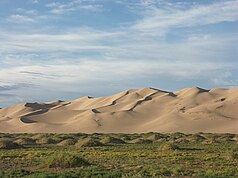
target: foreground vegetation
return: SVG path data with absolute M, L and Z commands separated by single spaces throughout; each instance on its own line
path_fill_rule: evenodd
M 0 134 L 0 177 L 67 177 L 71 178 L 76 177 L 105 177 L 126 178 L 133 177 L 137 178 L 144 177 L 204 177 L 208 178 L 217 177 L 238 177 L 238 135 L 232 134 L 207 134 L 203 133 L 195 134 L 184 134 L 180 133 L 166 134 L 155 133 L 137 134 L 80 134 Z

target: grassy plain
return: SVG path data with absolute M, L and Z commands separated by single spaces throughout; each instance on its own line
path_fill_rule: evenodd
M 192 177 L 217 178 L 238 177 L 238 135 L 232 134 L 210 134 L 206 133 L 190 134 L 175 133 L 171 134 L 152 133 L 138 134 L 85 134 L 79 133 L 77 134 L 0 134 L 0 177 L 30 177 L 34 178 L 41 177 L 66 177 L 70 178 L 79 177 L 93 177 L 128 178 L 133 177 L 137 178 L 144 177 Z

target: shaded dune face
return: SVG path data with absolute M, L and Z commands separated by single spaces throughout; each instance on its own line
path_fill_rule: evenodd
M 110 96 L 97 98 L 87 97 L 80 98 L 72 101 L 66 102 L 58 100 L 45 103 L 25 103 L 2 109 L 0 109 L 0 132 L 51 132 L 64 133 L 83 132 L 87 133 L 100 132 L 106 133 L 113 132 L 136 133 L 147 132 L 183 132 L 187 133 L 206 132 L 223 133 L 227 132 L 232 133 L 238 133 L 238 88 L 224 89 L 218 88 L 207 90 L 198 87 L 194 87 L 172 92 L 163 91 L 152 88 L 135 89 L 129 90 Z

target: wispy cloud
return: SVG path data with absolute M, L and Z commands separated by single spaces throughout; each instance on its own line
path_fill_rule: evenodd
M 101 4 L 97 4 L 96 1 L 88 0 L 89 1 L 83 0 L 71 0 L 68 2 L 53 2 L 45 5 L 47 6 L 50 10 L 51 13 L 56 14 L 61 14 L 69 12 L 77 11 L 77 10 L 94 11 L 101 11 L 103 9 L 103 5 Z
M 17 23 L 29 23 L 36 22 L 36 20 L 35 19 L 25 15 L 15 14 L 14 15 L 10 15 L 7 19 L 8 22 Z
M 233 36 L 237 36 L 237 34 L 230 34 L 221 36 L 213 34 L 201 34 L 199 33 L 187 34 L 181 42 L 170 45 L 170 43 L 162 39 L 159 40 L 150 36 L 140 36 L 140 32 L 123 29 L 116 31 L 100 31 L 86 28 L 88 29 L 80 29 L 72 31 L 71 30 L 56 34 L 24 34 L 4 32 L 0 32 L 2 34 L 0 46 L 2 51 L 10 53 L 23 52 L 39 52 L 43 53 L 48 52 L 81 52 L 86 51 L 94 53 L 97 52 L 101 54 L 104 58 L 117 59 L 155 59 L 159 60 L 164 59 L 173 59 L 180 60 L 178 59 L 199 60 L 210 60 L 218 57 L 222 58 L 226 55 L 226 51 L 237 50 L 233 44 L 238 40 Z M 11 61 L 11 55 L 8 55 L 7 61 Z M 26 61 L 28 57 L 25 56 Z
M 18 66 L 0 70 L 0 81 L 11 84 L 3 85 L 2 86 L 1 90 L 5 92 L 4 94 L 13 94 L 22 96 L 24 98 L 33 99 L 38 97 L 38 101 L 58 98 L 59 99 L 67 99 L 74 92 L 74 98 L 80 97 L 86 94 L 90 95 L 95 94 L 111 93 L 124 90 L 130 88 L 141 87 L 140 81 L 141 82 L 145 82 L 149 80 L 162 81 L 165 76 L 175 83 L 179 83 L 188 80 L 197 80 L 201 78 L 206 78 L 206 80 L 217 85 L 227 85 L 229 82 L 224 83 L 224 80 L 229 81 L 229 76 L 225 76 L 221 79 L 218 73 L 224 73 L 236 69 L 233 63 L 197 61 L 189 63 L 186 61 L 174 62 L 176 61 L 155 61 L 141 60 L 136 62 L 136 66 L 134 60 L 113 60 L 115 61 L 105 60 L 101 61 L 97 60 L 80 60 L 71 64 L 65 59 L 64 63 L 57 63 L 37 65 L 28 65 L 17 67 Z M 41 95 L 41 98 L 37 95 L 40 91 Z M 97 92 L 94 91 L 96 87 Z M 64 95 L 67 93 L 68 97 Z M 29 85 L 25 85 L 26 82 Z
M 50 18 L 50 16 L 46 15 L 39 15 L 37 10 L 33 9 L 28 9 L 18 8 L 14 10 L 14 14 L 12 14 L 6 17 L 5 21 L 9 23 L 14 23 L 18 25 L 24 24 L 22 25 L 29 24 L 27 25 L 32 24 L 36 25 L 36 23 L 38 23 L 42 21 Z
M 181 9 L 180 6 L 169 4 L 168 8 L 154 8 L 147 14 L 145 16 L 142 20 L 138 20 L 132 28 L 143 31 L 169 30 L 167 29 L 171 28 L 175 28 L 188 27 L 204 25 L 209 24 L 213 24 L 223 22 L 235 21 L 238 20 L 238 0 L 233 1 L 226 1 L 216 2 L 212 4 L 208 5 L 194 5 L 185 9 Z
M 233 63 L 215 62 L 201 62 L 197 61 L 192 63 L 188 63 L 187 61 L 174 62 L 174 61 L 169 62 L 167 61 L 149 61 L 145 60 L 137 61 L 137 65 L 135 66 L 135 60 L 128 60 L 124 61 L 118 60 L 111 61 L 109 60 L 105 61 L 91 60 L 81 60 L 77 63 L 69 64 L 66 59 L 64 64 L 54 64 L 29 66 L 13 67 L 10 69 L 4 69 L 0 70 L 0 80 L 4 82 L 10 82 L 16 84 L 20 84 L 28 82 L 36 86 L 47 87 L 52 86 L 59 86 L 63 84 L 78 85 L 86 83 L 109 82 L 119 80 L 118 82 L 122 80 L 135 80 L 138 78 L 144 78 L 144 76 L 149 78 L 160 77 L 166 74 L 172 77 L 177 77 L 185 79 L 205 77 L 209 74 L 213 73 L 217 71 L 226 70 L 234 68 Z M 55 79 L 60 78 L 60 81 Z
M 30 87 L 31 85 L 26 83 L 14 82 L 14 83 L 7 81 L 6 82 L 0 81 L 0 91 L 6 91 L 13 90 L 26 87 Z
M 106 32 L 87 29 L 80 29 L 73 32 L 68 32 L 57 34 L 16 34 L 5 32 L 0 32 L 3 35 L 2 38 L 3 43 L 0 44 L 2 50 L 7 51 L 23 51 L 27 52 L 38 51 L 44 52 L 49 51 L 74 51 L 97 50 L 103 50 L 110 49 L 110 46 L 106 45 L 101 41 L 108 39 L 108 38 L 112 39 L 121 35 L 119 32 Z

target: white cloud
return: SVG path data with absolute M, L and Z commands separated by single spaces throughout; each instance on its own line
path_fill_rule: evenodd
M 234 43 L 237 41 L 236 34 L 230 34 L 221 36 L 213 34 L 189 34 L 180 42 L 172 45 L 164 40 L 159 40 L 150 36 L 140 36 L 140 33 L 125 29 L 121 29 L 121 31 L 99 31 L 87 28 L 88 29 L 79 29 L 64 31 L 64 33 L 52 34 L 44 34 L 38 33 L 32 34 L 0 32 L 2 44 L 0 42 L 0 51 L 7 53 L 26 52 L 32 53 L 33 52 L 39 52 L 43 53 L 50 52 L 81 52 L 86 51 L 94 53 L 96 52 L 101 54 L 103 58 L 112 59 L 133 59 L 162 60 L 166 59 L 173 60 L 186 60 L 190 61 L 203 60 L 214 60 L 217 58 L 221 59 L 230 52 L 235 49 Z
M 19 8 L 15 10 L 16 14 L 9 15 L 6 19 L 5 21 L 8 22 L 13 23 L 19 25 L 25 25 L 25 24 L 29 25 L 33 24 L 36 25 L 36 23 L 38 24 L 44 20 L 50 19 L 49 18 L 49 16 L 45 15 L 38 15 L 38 11 L 36 10 L 28 10 Z M 29 29 L 29 26 L 28 27 Z
M 29 23 L 36 22 L 35 19 L 34 19 L 30 17 L 25 15 L 15 14 L 14 15 L 10 15 L 7 19 L 8 22 L 17 23 Z
M 71 12 L 79 10 L 94 11 L 100 11 L 104 8 L 103 7 L 101 4 L 97 4 L 94 0 L 86 0 L 88 1 L 82 0 L 71 0 L 67 2 L 52 2 L 48 4 L 45 6 L 49 8 L 51 13 L 56 14 L 62 14 L 67 12 Z
M 208 5 L 196 5 L 192 6 L 187 9 L 182 9 L 176 5 L 174 6 L 170 6 L 167 8 L 155 8 L 148 13 L 143 19 L 139 21 L 132 27 L 137 30 L 148 31 L 154 31 L 158 30 L 161 31 L 173 28 L 187 27 L 204 25 L 209 24 L 213 24 L 228 21 L 238 21 L 238 0 L 232 1 L 224 1 L 218 2 Z
M 10 98 L 12 104 L 17 102 L 15 95 L 24 98 L 32 99 L 34 101 L 39 101 L 51 99 L 64 99 L 65 94 L 75 93 L 74 98 L 80 97 L 86 93 L 96 95 L 100 93 L 121 91 L 136 86 L 141 86 L 140 82 L 151 80 L 163 80 L 165 75 L 167 80 L 169 78 L 174 82 L 182 82 L 188 80 L 197 80 L 201 78 L 206 78 L 207 81 L 215 83 L 216 82 L 221 82 L 220 77 L 218 73 L 231 70 L 234 67 L 232 63 L 199 61 L 190 63 L 183 61 L 178 62 L 174 61 L 154 61 L 140 60 L 135 62 L 135 60 L 98 60 L 82 59 L 77 62 L 71 62 L 65 59 L 63 63 L 58 63 L 46 64 L 14 66 L 6 69 L 0 69 L 0 80 L 3 86 L 13 88 L 10 90 L 6 90 L 5 94 L 5 101 Z M 3 103 L 5 107 L 7 103 Z M 227 79 L 225 76 L 223 80 Z
M 204 77 L 209 73 L 213 73 L 215 71 L 225 70 L 230 69 L 234 67 L 231 63 L 217 62 L 198 62 L 189 63 L 186 61 L 182 61 L 178 62 L 172 61 L 171 62 L 167 61 L 150 61 L 144 60 L 136 61 L 136 66 L 134 60 L 113 60 L 115 61 L 107 60 L 100 61 L 98 60 L 80 60 L 79 62 L 70 64 L 66 59 L 64 64 L 30 65 L 23 66 L 17 67 L 13 67 L 6 69 L 0 69 L 0 80 L 3 83 L 15 83 L 13 84 L 29 83 L 33 85 L 39 85 L 44 88 L 60 86 L 70 84 L 71 87 L 75 84 L 79 85 L 86 83 L 103 82 L 120 81 L 125 80 L 129 82 L 131 80 L 136 80 L 139 78 L 144 78 L 144 76 L 151 78 L 162 77 L 160 76 L 167 75 L 173 77 L 181 77 L 184 79 Z M 63 88 L 57 88 L 60 90 L 64 90 L 64 86 Z
M 108 45 L 104 45 L 102 41 L 106 39 L 111 39 L 116 38 L 122 34 L 119 32 L 108 32 L 98 31 L 90 29 L 80 29 L 75 31 L 66 31 L 65 33 L 57 34 L 20 34 L 14 33 L 16 34 L 5 32 L 0 32 L 2 35 L 2 43 L 0 43 L 1 50 L 5 52 L 12 52 L 17 51 L 28 52 L 39 51 L 43 52 L 56 51 L 71 51 L 100 50 L 108 50 L 112 48 Z

